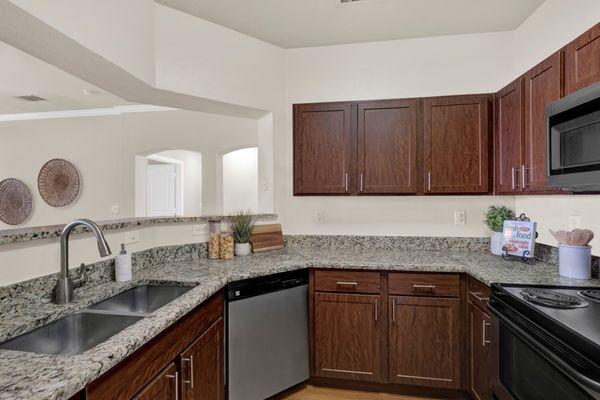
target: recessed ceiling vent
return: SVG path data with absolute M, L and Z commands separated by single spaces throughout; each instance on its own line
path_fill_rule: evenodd
M 47 100 L 38 96 L 34 95 L 25 95 L 21 96 L 18 96 L 14 98 L 16 99 L 27 102 L 32 102 L 47 101 Z

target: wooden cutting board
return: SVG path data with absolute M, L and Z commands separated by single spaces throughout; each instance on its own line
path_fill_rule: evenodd
M 255 225 L 250 239 L 252 246 L 253 252 L 261 252 L 271 250 L 280 249 L 284 247 L 284 242 L 281 224 L 267 224 L 265 225 Z

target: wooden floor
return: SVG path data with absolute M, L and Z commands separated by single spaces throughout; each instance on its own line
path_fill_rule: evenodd
M 442 399 L 435 399 L 401 395 L 372 392 L 366 392 L 342 389 L 338 389 L 319 387 L 307 385 L 289 391 L 282 395 L 274 397 L 272 400 L 444 400 Z

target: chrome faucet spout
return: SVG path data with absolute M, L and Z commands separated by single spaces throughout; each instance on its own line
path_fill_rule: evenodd
M 60 255 L 60 274 L 56 288 L 56 302 L 59 304 L 65 304 L 71 302 L 73 289 L 73 281 L 69 276 L 69 237 L 74 228 L 81 225 L 87 227 L 92 233 L 95 236 L 100 256 L 105 257 L 111 254 L 110 248 L 102 232 L 96 223 L 88 219 L 78 219 L 71 222 L 64 227 L 61 234 L 60 243 L 61 248 Z

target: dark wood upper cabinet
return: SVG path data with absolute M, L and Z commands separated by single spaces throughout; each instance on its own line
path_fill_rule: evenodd
M 600 81 L 600 24 L 598 24 L 574 40 L 565 47 L 565 94 L 568 95 L 578 90 Z
M 453 389 L 459 389 L 461 385 L 461 353 L 460 298 L 404 297 L 399 297 L 390 297 L 389 340 L 389 356 L 390 382 L 396 383 Z
M 557 52 L 527 72 L 523 75 L 525 104 L 524 113 L 524 146 L 525 150 L 524 161 L 520 178 L 524 189 L 529 192 L 535 192 L 552 191 L 546 185 L 547 170 L 546 159 L 547 159 L 545 106 L 550 103 L 562 97 L 561 71 L 561 53 Z
M 360 194 L 392 194 L 417 193 L 417 154 L 418 100 L 391 100 L 358 103 L 358 178 L 359 186 L 358 190 Z
M 491 364 L 492 360 L 491 356 L 490 333 L 491 320 L 489 315 L 485 313 L 479 308 L 472 304 L 469 304 L 470 342 L 470 392 L 473 398 L 477 400 L 486 400 L 491 398 Z
M 294 105 L 294 195 L 313 194 L 349 194 L 355 186 L 355 176 L 356 120 L 356 105 L 351 103 L 325 103 L 321 104 L 312 104 Z
M 523 109 L 524 105 L 523 86 L 523 79 L 518 79 L 497 92 L 495 99 L 495 177 L 496 193 L 503 194 L 513 194 L 521 191 L 522 184 L 520 175 L 523 163 Z
M 316 292 L 314 300 L 315 307 L 314 328 L 315 364 L 315 375 L 320 377 L 337 378 L 365 381 L 381 381 L 380 314 L 380 295 L 366 295 L 327 293 Z
M 488 167 L 489 103 L 490 99 L 488 95 L 471 95 L 424 99 L 424 193 L 488 193 Z
M 224 377 L 223 370 L 224 366 L 223 351 L 223 319 L 220 318 L 181 354 L 180 360 L 181 364 L 182 384 L 182 400 L 223 400 L 224 396 Z

